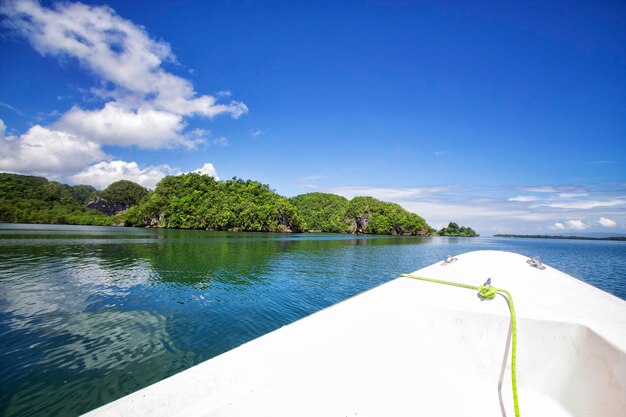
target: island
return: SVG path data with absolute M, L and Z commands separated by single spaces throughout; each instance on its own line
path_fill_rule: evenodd
M 506 234 L 495 234 L 494 237 L 515 238 L 524 238 L 547 239 L 560 239 L 583 240 L 590 240 L 613 241 L 626 241 L 626 236 L 620 236 L 598 237 L 573 236 L 559 235 L 528 235 Z
M 458 224 L 454 222 L 450 222 L 447 227 L 442 228 L 438 231 L 439 236 L 445 236 L 468 237 L 475 237 L 480 236 L 470 227 L 462 226 L 458 226 Z
M 129 180 L 116 181 L 102 191 L 88 185 L 68 185 L 42 177 L 5 173 L 0 173 L 0 222 L 123 226 L 231 231 L 282 232 L 314 232 L 414 236 L 478 236 L 471 227 L 459 226 L 453 222 L 438 231 L 432 227 L 419 215 L 408 211 L 396 203 L 386 202 L 367 196 L 361 196 L 350 199 L 330 193 L 308 193 L 289 198 L 280 195 L 268 186 L 257 181 L 235 178 L 220 182 L 211 176 L 193 173 L 165 177 L 151 191 Z

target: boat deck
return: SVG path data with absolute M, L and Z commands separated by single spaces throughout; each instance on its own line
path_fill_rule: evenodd
M 510 358 L 505 356 L 509 326 L 509 310 L 504 297 L 484 302 L 471 290 L 404 278 L 399 278 L 321 311 L 91 412 L 89 416 L 407 416 L 514 416 L 510 380 Z M 458 256 L 456 262 L 444 265 L 438 263 L 414 273 L 418 275 L 479 285 L 490 277 L 494 286 L 509 290 L 513 296 L 518 317 L 518 379 L 521 415 L 578 416 L 621 416 L 626 406 L 626 302 L 549 267 L 542 270 L 529 266 L 526 257 L 508 252 L 480 251 Z M 498 386 L 504 362 L 504 379 L 500 398 Z

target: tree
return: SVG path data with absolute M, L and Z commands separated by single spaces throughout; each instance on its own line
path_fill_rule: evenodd
M 213 177 L 196 173 L 191 173 L 163 178 L 144 203 L 137 208 L 130 210 L 125 218 L 130 224 L 137 224 L 140 217 L 142 224 L 161 227 L 241 231 L 301 231 L 299 218 L 293 205 L 285 198 L 277 194 L 267 185 L 254 181 L 236 178 L 226 181 L 216 181 Z
M 356 197 L 349 201 L 343 197 L 332 194 L 318 193 L 310 193 L 291 198 L 290 200 L 295 206 L 306 228 L 327 232 L 345 232 L 361 234 L 428 235 L 428 227 L 423 218 L 416 214 L 409 212 L 396 203 L 383 202 L 372 197 Z
M 74 200 L 80 204 L 86 204 L 93 196 L 97 191 L 94 187 L 87 185 L 77 185 L 75 186 L 69 187 Z
M 111 184 L 103 191 L 99 194 L 108 201 L 126 203 L 129 205 L 134 205 L 143 202 L 148 195 L 148 190 L 140 185 L 128 180 L 120 180 Z
M 114 221 L 113 217 L 103 215 L 94 210 L 87 209 L 84 205 L 84 197 L 96 190 L 89 186 L 77 186 L 73 187 L 40 177 L 26 176 L 21 175 L 0 173 L 0 221 L 9 222 L 65 224 L 85 224 L 110 225 Z
M 441 236 L 455 236 L 470 237 L 474 237 L 479 236 L 471 227 L 467 227 L 463 226 L 459 227 L 457 223 L 450 222 L 448 226 L 441 229 L 438 233 Z
M 334 194 L 314 192 L 293 197 L 288 201 L 294 205 L 302 221 L 302 228 L 305 230 L 311 230 L 335 233 L 345 233 L 348 229 L 347 215 L 348 201 L 346 198 Z
M 133 182 L 124 180 L 114 182 L 101 192 L 88 185 L 70 186 L 43 178 L 13 174 L 0 174 L 0 221 L 12 222 L 117 225 L 237 231 L 292 232 L 311 230 L 326 232 L 403 235 L 431 235 L 435 232 L 422 217 L 405 209 L 396 203 L 384 202 L 369 196 L 355 197 L 351 200 L 330 193 L 309 193 L 287 199 L 278 194 L 267 185 L 256 181 L 237 178 L 219 182 L 213 177 L 196 173 L 164 177 L 152 192 Z M 85 202 L 98 195 L 126 211 L 108 216 L 85 207 Z M 438 233 L 443 236 L 478 236 L 473 229 L 451 222 Z

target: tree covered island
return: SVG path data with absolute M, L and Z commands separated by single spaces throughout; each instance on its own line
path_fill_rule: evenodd
M 461 226 L 454 222 L 450 222 L 447 227 L 445 227 L 439 230 L 438 233 L 441 236 L 450 236 L 471 237 L 475 237 L 479 236 L 471 227 Z
M 609 236 L 603 237 L 583 236 L 561 235 L 529 235 L 507 234 L 495 234 L 494 237 L 515 238 L 522 238 L 545 239 L 554 239 L 577 240 L 591 240 L 614 241 L 626 241 L 626 236 Z
M 0 173 L 0 221 L 5 222 L 153 227 L 231 231 L 287 232 L 319 232 L 419 236 L 478 236 L 470 227 L 460 227 L 453 222 L 439 231 L 429 226 L 422 217 L 403 208 L 399 204 L 381 201 L 371 197 L 355 197 L 350 200 L 338 195 L 326 193 L 310 193 L 288 198 L 279 195 L 267 185 L 255 181 L 236 178 L 219 182 L 210 176 L 193 173 L 164 177 L 152 192 L 133 182 L 125 180 L 114 182 L 102 191 L 86 185 L 71 186 L 39 177 Z

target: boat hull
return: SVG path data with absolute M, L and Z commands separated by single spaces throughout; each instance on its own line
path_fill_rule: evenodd
M 481 299 L 471 290 L 407 278 L 398 278 L 259 338 L 153 385 L 90 412 L 87 416 L 294 416 L 416 416 L 513 416 L 508 342 L 510 313 L 504 296 L 488 301 Z M 513 297 L 518 318 L 517 373 L 521 415 L 580 416 L 622 416 L 626 406 L 626 302 L 549 267 L 542 270 L 529 265 L 525 256 L 507 252 L 479 251 L 460 255 L 451 263 L 440 262 L 413 273 L 422 276 L 479 285 L 490 277 L 494 286 L 509 290 Z

